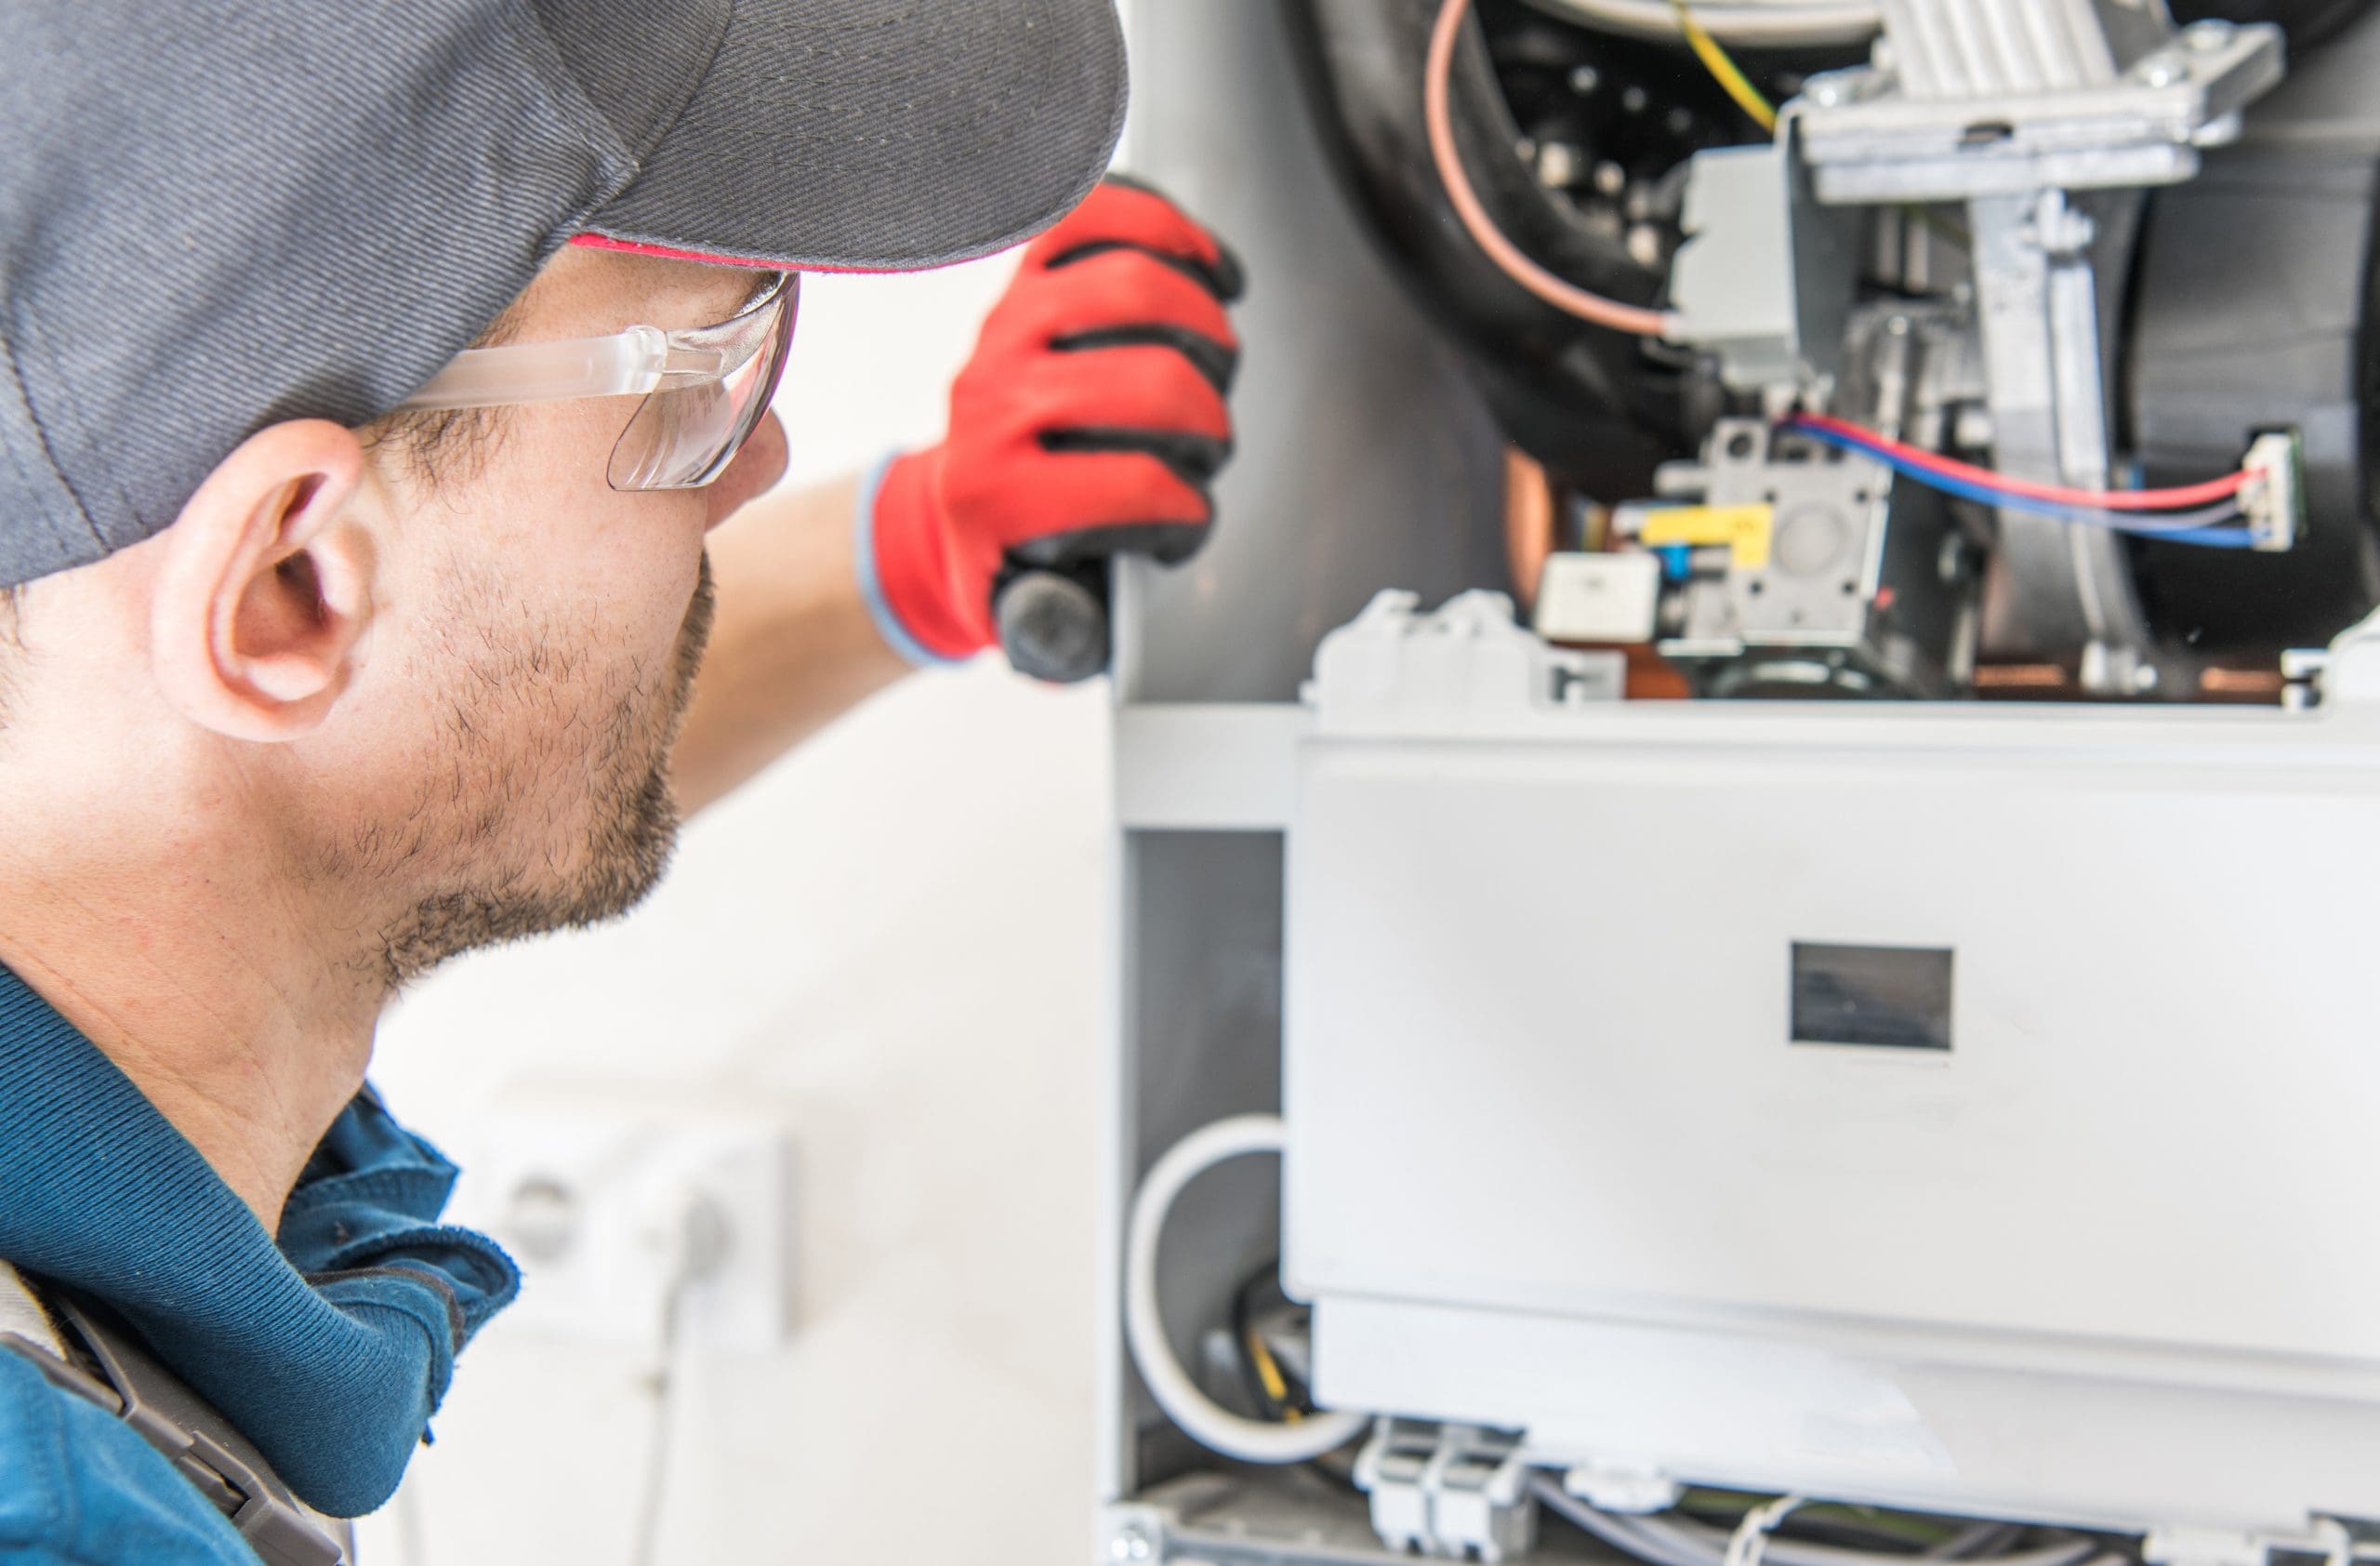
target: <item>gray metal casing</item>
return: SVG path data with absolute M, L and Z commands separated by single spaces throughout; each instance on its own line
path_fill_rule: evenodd
M 1208 548 L 1178 569 L 1121 565 L 1115 588 L 1117 829 L 1109 1134 L 1102 1149 L 1102 1287 L 1097 1493 L 1103 1511 L 1093 1559 L 1111 1563 L 1115 1533 L 1158 1523 L 1136 1506 L 1153 1485 L 1214 1485 L 1195 1473 L 1209 1461 L 1159 1417 L 1125 1360 L 1117 1284 L 1123 1211 L 1143 1170 L 1183 1135 L 1218 1117 L 1278 1107 L 1282 799 L 1294 701 L 1322 635 L 1359 612 L 1379 586 L 1396 581 L 1436 600 L 1502 576 L 1501 537 L 1449 519 L 1494 515 L 1501 484 L 1501 441 L 1455 355 L 1437 339 L 1378 259 L 1331 178 L 1295 77 L 1282 8 L 1271 0 L 1135 6 L 1126 18 L 1136 77 L 1124 166 L 1163 186 L 1229 239 L 1247 264 L 1251 286 L 1234 316 L 1247 348 L 1233 399 L 1238 450 L 1218 483 L 1220 524 Z M 1277 1252 L 1277 1171 L 1251 1161 L 1216 1171 L 1189 1190 L 1170 1224 L 1159 1273 L 1178 1353 L 1196 1363 L 1194 1323 L 1220 1321 L 1233 1288 Z M 1213 1507 L 1243 1527 L 1268 1504 L 1289 1537 L 1318 1525 L 1311 1506 L 1230 1487 Z M 1353 1547 L 1373 1541 L 1358 1497 L 1319 1520 Z

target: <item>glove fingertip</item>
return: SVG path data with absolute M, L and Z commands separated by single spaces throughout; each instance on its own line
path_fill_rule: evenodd
M 1246 269 L 1234 250 L 1218 238 L 1215 242 L 1215 257 L 1210 268 L 1210 286 L 1220 300 L 1226 304 L 1236 303 L 1245 296 L 1247 285 Z
M 1102 188 L 1112 187 L 1151 203 L 1177 232 L 1170 242 L 1151 231 L 1128 239 L 1119 233 L 1104 241 L 1095 239 L 1070 245 L 1051 245 L 1044 256 L 1043 265 L 1059 268 L 1107 246 L 1119 245 L 1148 251 L 1190 273 L 1225 304 L 1242 298 L 1246 287 L 1245 266 L 1222 238 L 1167 193 L 1137 177 L 1111 170 L 1103 179 Z M 1100 192 L 1094 190 L 1091 201 L 1099 200 Z M 1064 233 L 1064 223 L 1052 234 Z
M 1208 518 L 1200 524 L 1169 529 L 1165 539 L 1152 553 L 1160 564 L 1170 566 L 1178 565 L 1196 556 L 1205 545 L 1212 531 L 1216 511 L 1210 492 L 1202 491 L 1208 501 Z

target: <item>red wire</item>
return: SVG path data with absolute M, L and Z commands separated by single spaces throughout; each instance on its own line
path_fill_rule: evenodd
M 2036 482 L 2003 474 L 1898 442 L 1859 425 L 1821 414 L 1801 413 L 1796 420 L 1875 446 L 1914 465 L 1993 490 L 2063 504 L 2101 510 L 2152 511 L 2185 508 L 2212 503 L 2236 495 L 2255 473 L 2246 469 L 2196 484 L 2157 489 L 2095 490 Z

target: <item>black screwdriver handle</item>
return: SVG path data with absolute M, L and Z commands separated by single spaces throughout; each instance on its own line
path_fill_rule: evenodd
M 1104 560 L 1096 560 L 1074 567 L 1012 566 L 1003 572 L 994 588 L 994 619 L 999 642 L 1012 667 L 1023 673 L 1055 683 L 1079 683 L 1105 670 L 1110 657 L 1111 628 Z

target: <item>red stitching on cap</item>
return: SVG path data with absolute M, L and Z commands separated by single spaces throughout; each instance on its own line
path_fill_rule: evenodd
M 814 265 L 789 266 L 779 259 L 743 257 L 626 240 L 588 231 L 571 235 L 566 244 L 660 259 L 804 272 L 837 272 L 887 275 L 937 269 L 930 268 L 877 268 Z

